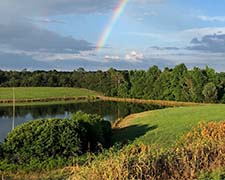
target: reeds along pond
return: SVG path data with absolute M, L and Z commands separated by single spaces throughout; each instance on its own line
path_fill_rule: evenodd
M 152 104 L 164 106 L 171 107 L 189 106 L 194 106 L 203 105 L 207 105 L 203 103 L 186 102 L 171 101 L 159 100 L 148 100 L 142 99 L 126 98 L 122 98 L 110 97 L 102 96 L 98 96 L 99 99 L 106 101 L 124 102 L 136 103 L 147 104 Z

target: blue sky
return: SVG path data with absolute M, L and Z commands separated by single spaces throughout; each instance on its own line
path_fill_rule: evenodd
M 105 46 L 100 51 L 96 51 L 96 45 L 104 30 L 111 18 L 119 0 L 21 0 L 2 0 L 0 3 L 0 69 L 4 69 L 8 70 L 15 69 L 20 70 L 26 68 L 30 70 L 43 69 L 71 70 L 76 69 L 81 66 L 88 70 L 94 70 L 99 69 L 106 70 L 112 67 L 119 69 L 146 69 L 153 65 L 158 65 L 161 69 L 167 66 L 172 67 L 180 63 L 184 63 L 190 68 L 195 66 L 204 67 L 207 65 L 214 68 L 218 71 L 225 71 L 225 1 L 217 0 L 129 0 L 125 9 L 114 26 L 106 42 Z

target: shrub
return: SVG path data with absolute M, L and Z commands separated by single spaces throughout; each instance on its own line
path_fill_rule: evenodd
M 72 116 L 72 119 L 78 122 L 79 122 L 80 126 L 84 128 L 86 130 L 81 132 L 80 131 L 82 141 L 81 142 L 82 153 L 83 152 L 89 151 L 94 152 L 97 150 L 99 150 L 100 147 L 106 147 L 108 148 L 111 144 L 112 131 L 110 122 L 106 121 L 105 121 L 97 115 L 92 115 L 86 114 L 82 112 L 78 112 Z
M 68 119 L 55 119 L 37 120 L 26 123 L 17 127 L 11 132 L 9 133 L 3 146 L 4 148 L 4 157 L 12 163 L 16 163 L 21 164 L 30 162 L 32 160 L 36 159 L 40 161 L 45 160 L 50 158 L 54 159 L 63 158 L 68 159 L 83 154 L 89 150 L 93 152 L 97 150 L 96 146 L 100 143 L 104 148 L 107 140 L 111 138 L 111 134 L 107 132 L 111 132 L 111 127 L 109 122 L 104 122 L 103 119 L 96 115 L 92 115 L 86 114 L 82 112 L 77 112 L 79 113 L 74 114 L 72 118 Z M 109 124 L 106 129 L 104 123 Z M 103 136 L 107 134 L 107 138 Z

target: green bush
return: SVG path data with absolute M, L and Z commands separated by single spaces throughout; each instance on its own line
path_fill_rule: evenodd
M 9 133 L 3 146 L 4 151 L 4 158 L 8 160 L 10 163 L 14 163 L 21 164 L 28 163 L 35 159 L 42 161 L 51 158 L 55 159 L 59 158 L 63 158 L 67 159 L 81 155 L 88 151 L 95 152 L 98 148 L 101 143 L 101 147 L 108 147 L 109 143 L 111 139 L 111 126 L 109 122 L 105 122 L 103 119 L 96 115 L 92 115 L 86 114 L 82 112 L 77 112 L 79 113 L 74 114 L 72 118 L 68 119 L 57 119 L 35 120 L 16 127 L 13 131 Z

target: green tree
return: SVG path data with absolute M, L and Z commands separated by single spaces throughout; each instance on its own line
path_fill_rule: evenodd
M 210 82 L 211 83 L 206 84 L 204 87 L 202 92 L 204 96 L 205 100 L 205 102 L 210 103 L 215 102 L 217 99 L 217 94 L 218 94 L 216 86 L 214 83 Z
M 174 100 L 179 101 L 184 101 L 185 99 L 183 91 L 184 91 L 185 85 L 185 77 L 187 73 L 187 67 L 183 64 L 179 64 L 181 65 L 178 65 L 173 69 L 170 81 L 171 81 L 172 95 L 174 98 Z
M 190 101 L 198 102 L 202 102 L 204 99 L 202 92 L 204 87 L 207 82 L 207 77 L 203 70 L 199 68 L 195 67 L 194 68 L 194 69 L 189 71 L 188 74 L 186 81 L 186 84 L 188 84 L 189 90 L 187 90 L 189 93 L 191 99 Z
M 172 73 L 171 70 L 166 68 L 160 75 L 156 81 L 154 85 L 153 95 L 153 99 L 168 100 L 174 100 L 174 96 L 173 98 L 172 94 L 171 81 L 170 81 Z
M 129 96 L 129 86 L 128 82 L 124 81 L 126 82 L 121 83 L 118 88 L 118 96 L 124 98 L 130 97 Z
M 142 70 L 133 70 L 135 71 L 130 71 L 130 75 L 131 89 L 130 91 L 131 97 L 136 98 L 143 98 L 144 96 L 144 88 L 146 85 L 146 72 Z
M 152 99 L 156 98 L 154 96 L 153 90 L 154 92 L 155 83 L 156 81 L 159 77 L 161 73 L 160 69 L 156 66 L 151 66 L 153 67 L 149 68 L 146 74 L 146 86 L 142 88 L 144 88 L 144 97 L 148 99 Z

